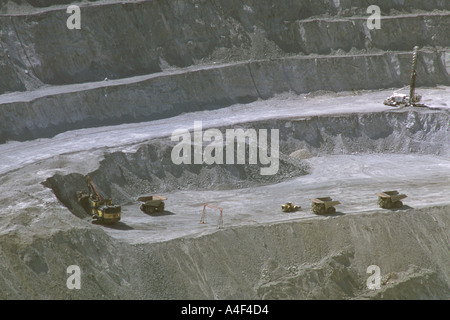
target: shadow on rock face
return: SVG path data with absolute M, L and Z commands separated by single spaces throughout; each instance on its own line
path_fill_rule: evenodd
M 98 222 L 92 222 L 95 224 L 100 224 L 105 227 L 111 229 L 120 230 L 124 230 L 126 231 L 130 230 L 134 230 L 134 228 L 130 226 L 123 222 L 120 221 L 113 224 L 102 224 Z
M 175 215 L 175 213 L 174 212 L 165 210 L 166 211 L 160 212 L 156 212 L 151 214 L 143 213 L 149 216 L 162 216 Z

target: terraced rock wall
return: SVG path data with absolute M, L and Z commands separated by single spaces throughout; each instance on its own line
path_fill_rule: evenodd
M 402 87 L 409 83 L 412 47 L 420 46 L 417 82 L 418 86 L 448 85 L 450 81 L 449 29 L 450 25 L 449 4 L 445 1 L 374 1 L 381 8 L 383 16 L 381 29 L 368 30 L 366 1 L 285 1 L 275 4 L 263 1 L 184 1 L 81 2 L 82 29 L 69 31 L 66 26 L 67 16 L 65 2 L 28 2 L 43 8 L 25 7 L 18 12 L 6 10 L 13 2 L 4 3 L 4 14 L 0 15 L 0 72 L 0 93 L 11 93 L 0 98 L 0 117 L 5 125 L 0 130 L 0 142 L 46 137 L 69 129 L 149 120 L 201 109 L 209 109 L 271 97 L 277 93 L 288 91 L 299 93 L 321 90 L 334 91 Z
M 304 58 L 296 57 L 277 60 L 264 60 L 189 71 L 174 72 L 166 75 L 133 78 L 125 83 L 121 80 L 100 82 L 88 87 L 80 85 L 51 89 L 40 92 L 34 92 L 19 98 L 13 95 L 4 97 L 4 102 L 0 106 L 0 117 L 5 121 L 0 130 L 0 142 L 11 140 L 21 140 L 52 136 L 63 131 L 88 127 L 153 120 L 173 116 L 185 112 L 217 108 L 234 104 L 250 102 L 260 98 L 267 99 L 278 93 L 289 91 L 303 93 L 320 90 L 331 90 L 336 91 L 398 87 L 409 82 L 411 53 L 384 53 L 371 55 L 356 56 Z M 418 85 L 447 84 L 449 77 L 441 62 L 447 55 L 447 51 L 425 51 L 418 67 Z M 328 70 L 335 70 L 332 74 Z

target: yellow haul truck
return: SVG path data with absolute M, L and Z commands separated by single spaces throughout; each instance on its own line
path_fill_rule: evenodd
M 396 190 L 392 191 L 386 191 L 378 193 L 377 192 L 378 198 L 378 204 L 380 208 L 388 209 L 395 208 L 400 208 L 403 206 L 403 202 L 401 200 L 407 197 L 405 194 L 401 194 Z
M 311 199 L 312 203 L 312 209 L 313 213 L 321 215 L 322 214 L 332 214 L 336 213 L 336 209 L 333 207 L 340 204 L 340 202 L 338 201 L 334 201 L 329 197 L 320 197 L 322 198 L 317 198 Z

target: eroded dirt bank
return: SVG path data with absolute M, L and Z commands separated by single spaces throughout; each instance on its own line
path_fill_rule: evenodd
M 64 298 L 179 299 L 349 299 L 353 298 L 424 299 L 447 299 L 450 295 L 449 226 L 448 206 L 390 212 L 383 212 L 295 221 L 276 224 L 229 228 L 199 237 L 182 238 L 160 243 L 136 245 L 125 244 L 109 237 L 97 227 L 81 223 L 75 217 L 62 213 L 49 214 L 35 225 L 52 222 L 59 228 L 43 230 L 32 235 L 24 231 L 29 228 L 23 225 L 1 233 L 0 297 L 9 299 Z M 66 286 L 67 277 L 66 268 L 74 264 L 80 266 L 82 273 L 82 289 L 69 291 Z M 370 265 L 380 266 L 382 281 L 381 289 L 373 291 L 367 289 L 366 283 L 370 274 L 365 272 Z

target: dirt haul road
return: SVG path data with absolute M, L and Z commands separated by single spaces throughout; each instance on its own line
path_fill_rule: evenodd
M 0 3 L 0 299 L 443 299 L 450 299 L 449 205 L 450 139 L 449 134 L 450 60 L 450 2 L 437 0 L 370 1 L 381 9 L 381 29 L 368 29 L 367 1 L 290 0 L 277 2 L 260 0 L 194 1 L 79 1 L 82 17 L 81 30 L 66 28 L 68 0 L 7 0 Z M 278 172 L 273 175 L 260 175 L 263 164 L 174 164 L 171 151 L 178 144 L 170 139 L 176 129 L 192 130 L 200 120 L 204 134 L 210 128 L 225 135 L 226 129 L 263 130 L 279 132 Z M 75 192 L 87 187 L 83 175 L 89 174 L 101 192 L 122 206 L 122 220 L 113 226 L 96 225 L 76 201 Z M 429 108 L 392 108 L 381 103 L 395 89 L 407 94 L 411 71 L 412 47 L 418 45 L 417 90 Z M 138 196 L 158 193 L 167 197 L 165 213 L 150 217 L 139 210 Z M 376 192 L 395 189 L 407 195 L 401 210 L 378 209 Z M 329 196 L 341 202 L 335 215 L 316 216 L 310 212 L 311 198 Z M 218 209 L 207 208 L 207 224 L 199 224 L 204 202 L 223 208 L 224 229 L 217 229 Z M 70 289 L 67 285 L 69 266 L 81 269 L 81 289 Z M 369 271 L 375 266 L 380 272 L 379 286 L 372 290 L 368 287 Z M 302 207 L 299 212 L 283 213 L 280 206 L 288 200 Z

